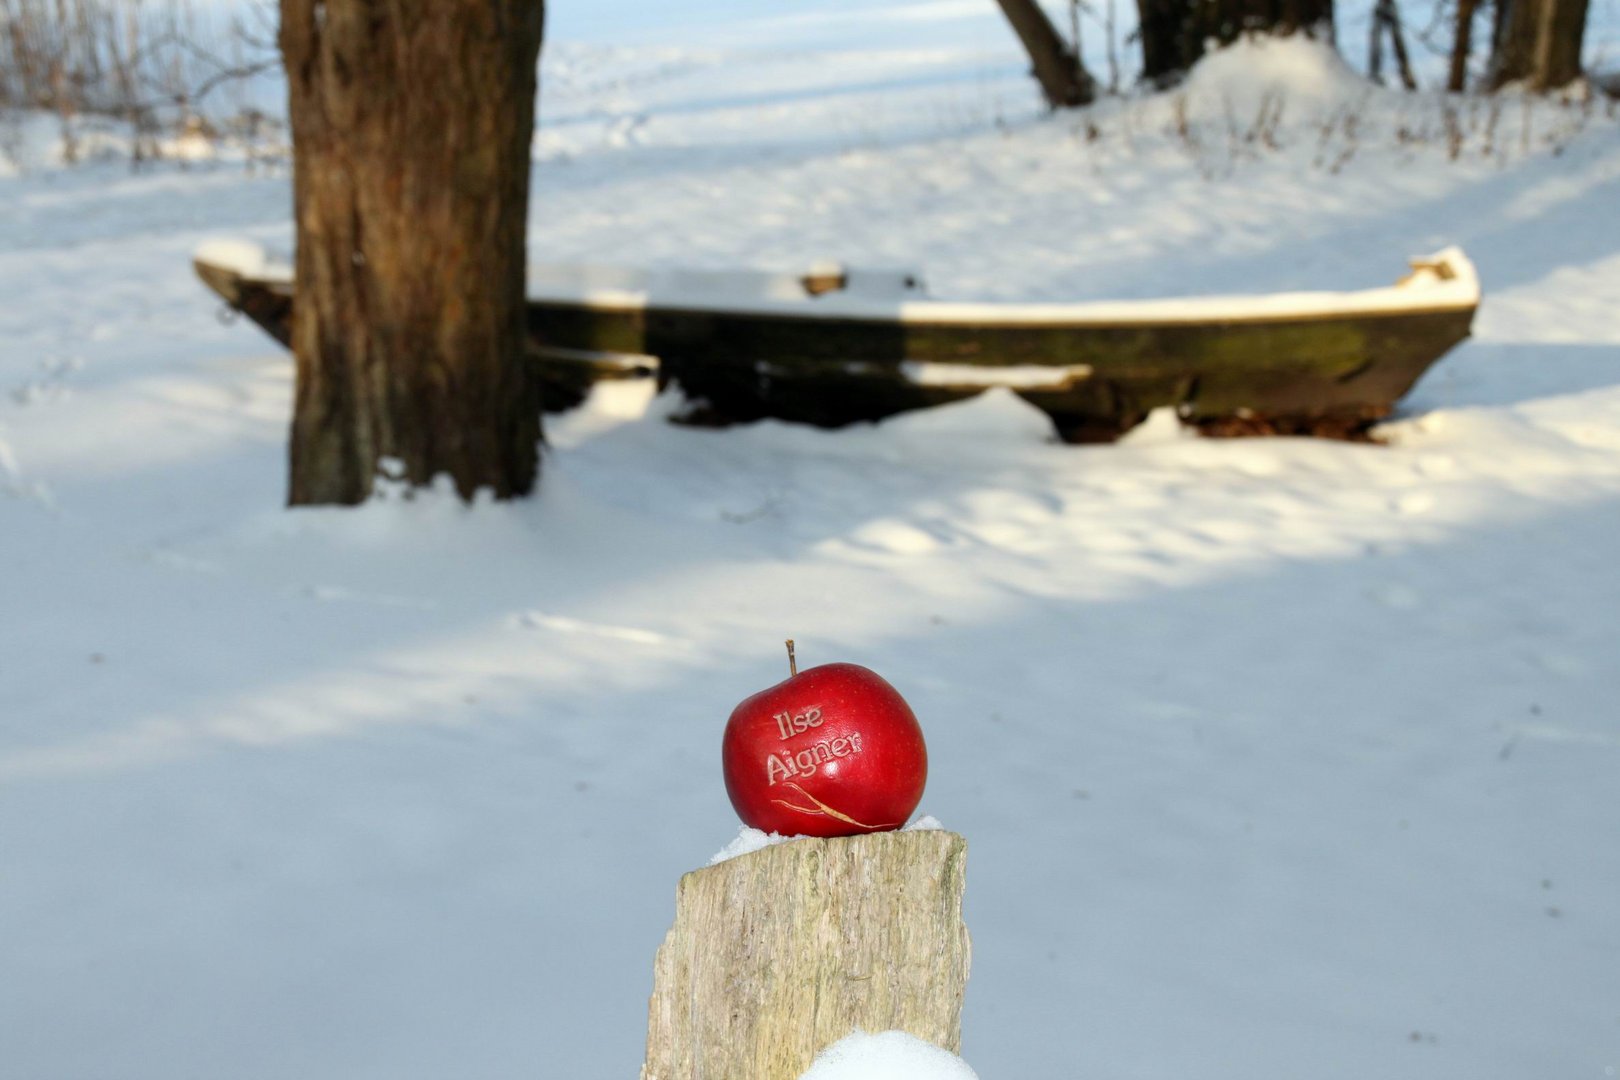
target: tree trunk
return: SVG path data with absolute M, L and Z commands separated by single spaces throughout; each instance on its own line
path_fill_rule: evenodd
M 997 0 L 1031 59 L 1034 74 L 1050 109 L 1074 107 L 1090 103 L 1095 97 L 1095 83 L 1075 51 L 1066 45 L 1036 0 Z
M 1390 15 L 1387 23 L 1396 60 L 1398 72 L 1404 88 L 1409 91 L 1418 90 L 1418 84 L 1413 71 L 1405 41 L 1402 23 L 1395 0 L 1381 0 L 1387 3 Z
M 1312 37 L 1320 33 L 1330 42 L 1333 37 L 1334 0 L 1215 0 L 1211 4 L 1199 5 L 1205 9 L 1205 36 L 1215 39 L 1224 45 L 1236 41 L 1245 31 L 1285 35 L 1301 31 Z
M 1167 86 L 1179 79 L 1202 55 L 1203 43 L 1192 0 L 1138 0 L 1139 32 L 1143 55 L 1143 78 L 1156 86 Z
M 1479 0 L 1457 0 L 1456 18 L 1453 45 L 1450 57 L 1447 84 L 1447 90 L 1454 93 L 1461 93 L 1467 89 L 1467 67 L 1472 49 L 1473 24 Z
M 357 504 L 369 495 L 381 458 L 396 458 L 405 481 L 420 486 L 447 472 L 463 499 L 484 487 L 503 499 L 529 492 L 538 475 L 539 393 L 535 369 L 525 358 L 525 241 L 538 54 L 543 34 L 544 0 L 281 0 L 280 43 L 288 79 L 293 142 L 299 302 L 291 335 L 298 366 L 289 502 Z
M 913 831 L 790 841 L 683 876 L 678 888 L 675 923 L 657 954 L 643 1080 L 796 1080 L 818 1053 L 858 1027 L 871 1033 L 898 1029 L 958 1053 L 961 1009 L 970 960 L 969 938 L 960 916 L 967 845 L 961 836 L 941 831 Z
M 1581 54 L 1589 0 L 1497 0 L 1505 5 L 1491 65 L 1490 86 L 1494 90 L 1508 84 L 1522 82 L 1532 91 L 1539 92 L 1560 88 L 1581 77 Z
M 1139 29 L 1143 50 L 1143 78 L 1161 86 L 1173 83 L 1204 54 L 1206 43 L 1212 40 L 1222 46 L 1235 42 L 1242 34 L 1255 32 L 1285 35 L 1298 31 L 1312 37 L 1320 35 L 1330 42 L 1334 39 L 1334 0 L 1138 0 Z

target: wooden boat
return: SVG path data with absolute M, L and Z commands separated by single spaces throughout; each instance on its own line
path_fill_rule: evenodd
M 1426 369 L 1467 336 L 1481 293 L 1473 265 L 1455 248 L 1413 262 L 1413 271 L 1393 286 L 1360 291 L 1097 303 L 954 303 L 928 299 L 916 274 L 819 266 L 802 275 L 746 272 L 646 271 L 590 266 L 531 266 L 528 322 L 532 355 L 543 370 L 549 409 L 572 407 L 598 379 L 642 375 L 677 384 L 691 402 L 688 419 L 721 423 L 771 417 L 832 427 L 965 398 L 991 387 L 1007 387 L 1046 412 L 1063 438 L 1079 442 L 1111 440 L 1163 406 L 1211 434 L 1311 434 L 1355 438 L 1388 413 Z M 287 345 L 296 300 L 291 269 L 253 246 L 216 243 L 196 253 L 196 272 L 226 303 Z

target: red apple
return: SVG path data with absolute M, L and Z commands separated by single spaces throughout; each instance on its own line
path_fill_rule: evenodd
M 895 829 L 904 824 L 918 805 L 926 782 L 927 756 L 921 729 L 909 706 L 890 684 L 868 668 L 848 663 L 834 663 L 805 670 L 740 702 L 731 715 L 723 736 L 722 759 L 725 784 L 735 810 L 746 825 L 768 832 L 828 837 Z

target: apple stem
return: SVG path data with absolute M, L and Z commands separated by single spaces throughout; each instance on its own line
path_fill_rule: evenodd
M 795 652 L 795 646 L 793 638 L 785 641 L 790 667 L 790 677 L 795 677 L 798 673 Z

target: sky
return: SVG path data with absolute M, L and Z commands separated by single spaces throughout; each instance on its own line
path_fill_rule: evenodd
M 847 48 L 857 41 L 864 48 L 921 47 L 979 47 L 1016 56 L 1017 44 L 993 0 L 696 0 L 677 4 L 648 0 L 559 0 L 548 5 L 548 35 L 552 42 L 642 45 L 707 44 L 719 47 L 790 45 L 796 48 Z M 1620 70 L 1620 0 L 1590 0 L 1586 47 L 1594 70 Z M 1415 66 L 1432 80 L 1440 78 L 1444 58 L 1421 39 L 1433 16 L 1433 2 L 1408 0 L 1401 7 Z M 1339 4 L 1337 26 L 1341 51 L 1354 66 L 1364 63 L 1370 3 Z M 1087 64 L 1099 73 L 1105 66 L 1106 44 L 1102 21 L 1109 8 L 1108 0 L 1093 0 L 1081 29 Z M 1115 0 L 1117 47 L 1127 68 L 1135 59 L 1135 49 L 1125 40 L 1135 25 L 1133 0 Z M 1067 4 L 1044 1 L 1060 28 L 1068 30 Z M 1433 40 L 1442 49 L 1450 39 L 1444 31 Z

